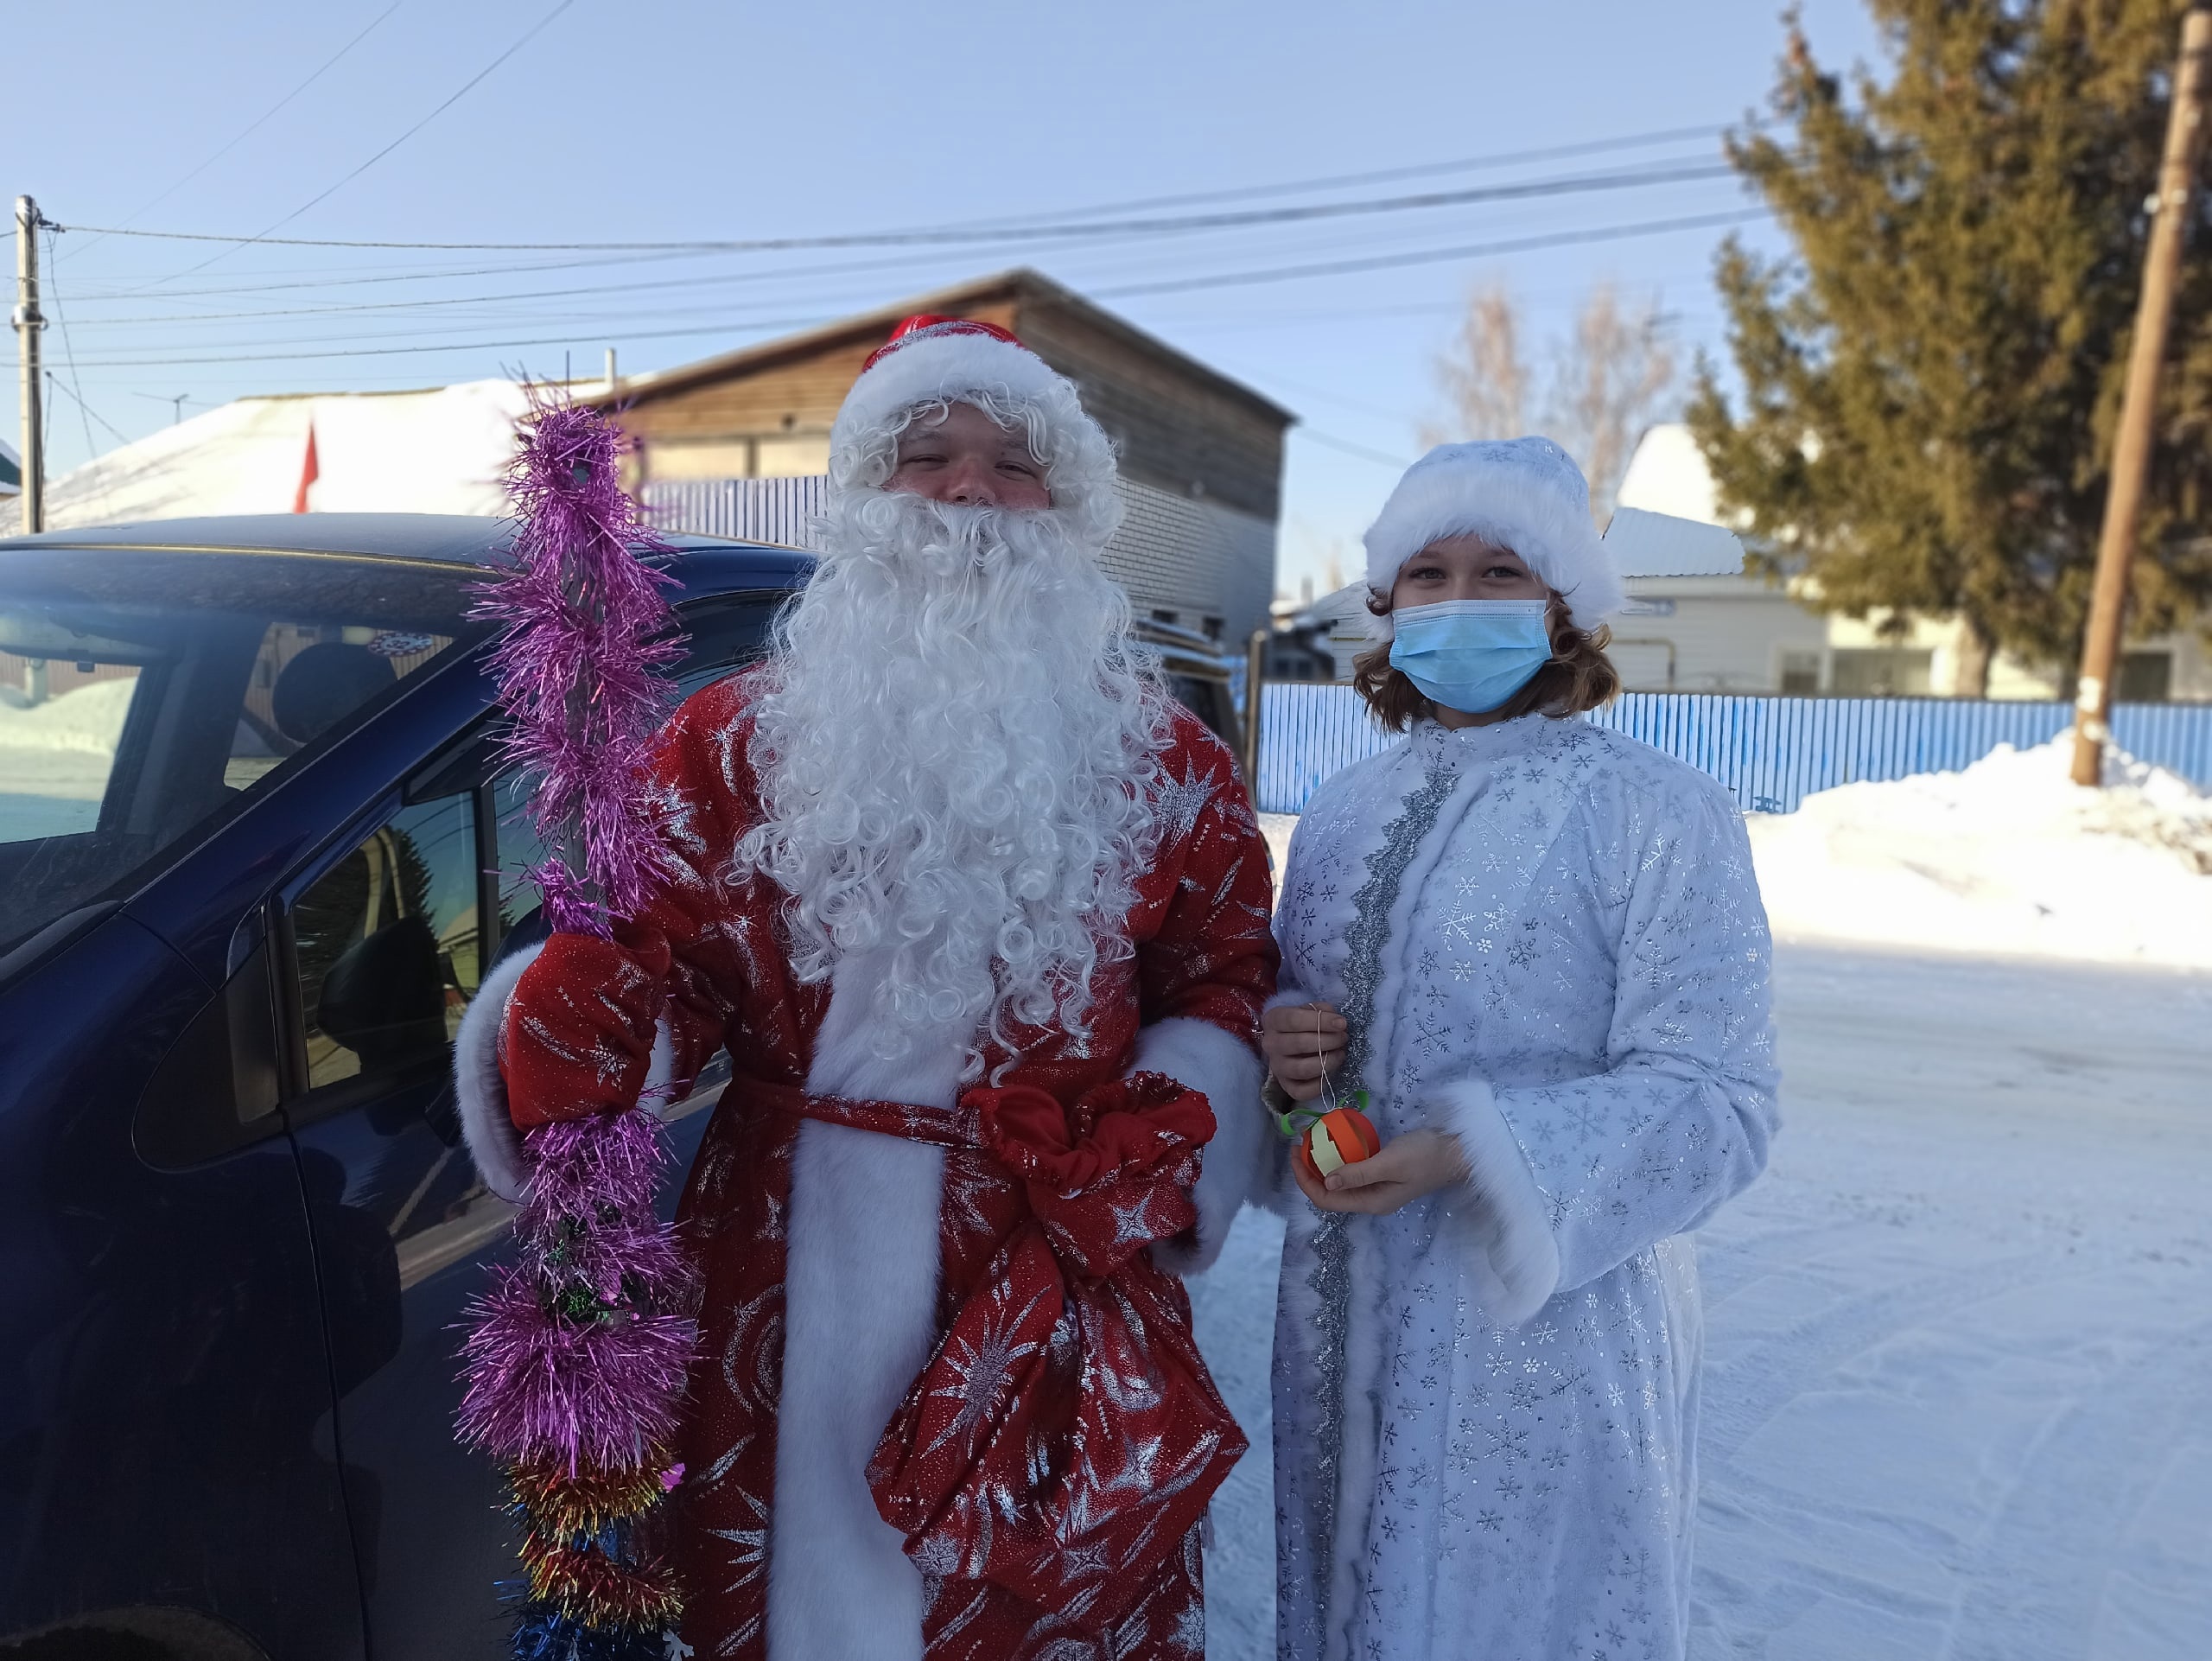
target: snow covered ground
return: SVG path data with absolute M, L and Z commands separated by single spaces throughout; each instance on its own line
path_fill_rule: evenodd
M 89 684 L 31 707 L 14 688 L 0 687 L 0 841 L 18 841 L 92 830 L 114 760 L 115 748 L 136 684 L 133 679 Z
M 2212 977 L 2103 966 L 1971 960 L 1793 945 L 1777 958 L 1786 1122 L 1768 1175 L 1700 1237 L 1708 1321 L 1694 1656 L 1816 1661 L 2200 1661 L 2212 1654 Z M 1248 1209 L 1219 1268 L 1192 1286 L 1202 1340 L 1255 1446 L 1217 1500 L 1209 1567 L 1210 1658 L 1248 1661 L 1273 1655 L 1272 1500 L 1268 1461 L 1267 1378 L 1279 1225 Z
M 1813 795 L 1792 815 L 1754 815 L 1748 821 L 1763 891 L 1778 937 L 2212 970 L 2212 799 L 2175 774 L 2119 756 L 2107 765 L 2107 787 L 2086 791 L 2070 783 L 2071 737 L 2023 752 L 2005 745 L 1966 771 L 1846 786 Z
M 2212 1655 L 2212 801 L 2171 775 L 2123 765 L 2115 790 L 2076 791 L 2059 747 L 1997 754 L 1968 771 L 1823 792 L 1795 815 L 1751 820 L 1759 878 L 1775 924 L 1784 1128 L 1765 1179 L 1719 1216 L 1699 1241 L 1708 1312 L 1694 1656 L 1794 1661 L 2202 1661 Z M 1201 1338 L 1255 1446 L 1216 1500 L 1208 1573 L 1211 1658 L 1249 1661 L 1273 1655 L 1272 1500 L 1266 1394 L 1280 1225 L 1247 1210 L 1218 1268 L 1192 1287 Z M 1262 816 L 1280 871 L 1294 819 Z

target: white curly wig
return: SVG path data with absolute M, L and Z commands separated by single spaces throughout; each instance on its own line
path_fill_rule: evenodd
M 941 416 L 951 403 L 968 403 L 1005 427 L 1026 429 L 1031 451 L 1044 465 L 1053 509 L 1078 544 L 1102 549 L 1120 525 L 1122 509 L 1115 485 L 1117 470 L 1113 442 L 1082 405 L 1077 388 L 1001 328 L 962 318 L 920 317 L 908 320 L 868 361 L 842 405 L 831 432 L 830 474 L 832 493 L 881 489 L 894 470 L 899 437 L 917 421 Z
M 989 326 L 918 319 L 865 368 L 836 423 L 820 563 L 800 598 L 779 618 L 748 753 L 759 774 L 762 817 L 741 841 L 735 862 L 783 888 L 792 965 L 802 981 L 820 983 L 849 952 L 888 953 L 869 1028 L 879 1057 L 900 1057 L 921 1033 L 969 1032 L 963 1076 L 981 1077 L 986 1048 L 1017 1054 L 1026 1031 L 1055 1024 L 1077 1043 L 1087 1041 L 1094 983 L 1131 972 L 1126 918 L 1155 836 L 1160 747 L 1169 731 L 1166 693 L 1129 639 L 1129 603 L 1097 558 L 1120 519 L 1112 448 L 1066 379 Z M 971 404 L 1027 440 L 1044 468 L 1052 504 L 1033 511 L 951 503 L 887 488 L 900 432 L 954 403 Z

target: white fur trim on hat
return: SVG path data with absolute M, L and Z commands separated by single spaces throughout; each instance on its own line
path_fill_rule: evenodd
M 1084 409 L 1077 386 L 1024 347 L 954 322 L 906 334 L 861 372 L 832 423 L 830 468 L 832 497 L 882 487 L 894 468 L 898 433 L 912 410 L 940 403 L 976 401 L 1001 421 L 1018 413 L 1032 421 L 1053 505 L 1086 546 L 1103 547 L 1118 528 L 1122 515 L 1113 442 Z
M 1575 627 L 1588 629 L 1626 602 L 1624 583 L 1591 519 L 1587 481 L 1567 451 L 1546 437 L 1440 445 L 1408 469 L 1366 536 L 1368 587 L 1377 596 L 1388 596 L 1404 563 L 1434 541 L 1471 533 L 1516 554 L 1550 587 L 1564 596 Z M 1391 633 L 1390 619 L 1376 620 L 1380 633 Z
M 1065 379 L 1028 349 L 982 333 L 946 328 L 912 335 L 883 354 L 860 375 L 842 405 L 831 430 L 833 450 L 884 429 L 908 409 L 940 401 L 956 401 L 963 394 L 980 391 L 995 394 L 1007 403 L 1046 404 L 1056 388 L 1067 385 Z

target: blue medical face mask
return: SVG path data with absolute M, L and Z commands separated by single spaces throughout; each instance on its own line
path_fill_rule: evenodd
M 1446 708 L 1466 714 L 1484 714 L 1499 708 L 1526 685 L 1553 655 L 1548 628 L 1546 601 L 1446 601 L 1405 608 L 1394 614 L 1394 638 L 1389 659 L 1428 699 Z

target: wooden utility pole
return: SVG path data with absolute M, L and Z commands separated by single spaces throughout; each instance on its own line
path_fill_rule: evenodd
M 2196 158 L 2202 128 L 2209 56 L 2212 56 L 2212 11 L 2200 2 L 2185 15 L 2167 132 L 2156 192 L 2148 205 L 2152 219 L 2100 542 L 2093 601 L 2077 690 L 2072 780 L 2083 786 L 2100 784 L 2116 668 L 2120 661 L 2130 576 L 2151 453 L 2158 386 L 2190 207 Z
M 43 489 L 44 472 L 41 335 L 46 321 L 40 311 L 36 233 L 42 223 L 34 199 L 25 194 L 16 200 L 16 222 L 18 262 L 18 300 L 11 320 L 18 338 L 20 373 L 22 530 L 29 535 L 44 529 Z

